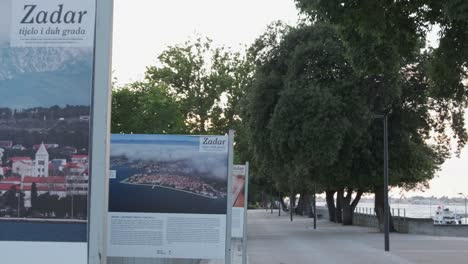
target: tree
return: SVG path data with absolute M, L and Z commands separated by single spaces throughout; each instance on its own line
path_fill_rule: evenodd
M 264 175 L 271 175 L 280 189 L 288 193 L 293 192 L 300 192 L 306 198 L 312 184 L 319 182 L 328 188 L 339 183 L 330 181 L 325 172 L 332 166 L 336 166 L 336 161 L 346 139 L 351 147 L 353 140 L 362 134 L 367 124 L 367 112 L 364 95 L 366 90 L 359 89 L 359 82 L 344 58 L 342 45 L 332 27 L 324 25 L 302 26 L 296 29 L 277 30 L 275 27 L 259 46 L 269 51 L 261 53 L 262 58 L 256 70 L 254 83 L 248 95 L 248 108 L 245 114 L 245 118 L 249 126 L 256 164 Z M 275 42 L 278 33 L 282 35 L 279 42 Z
M 113 133 L 138 133 L 147 134 L 156 133 L 165 134 L 167 133 L 178 134 L 187 132 L 184 122 L 184 118 L 180 109 L 180 106 L 173 97 L 169 95 L 167 88 L 162 85 L 149 82 L 135 82 L 120 88 L 116 87 L 113 91 L 112 106 L 112 112 L 111 129 Z
M 232 52 L 222 47 L 215 47 L 210 39 L 197 38 L 186 42 L 182 45 L 168 47 L 158 58 L 159 65 L 148 67 L 145 79 L 150 83 L 166 87 L 169 94 L 178 102 L 189 132 L 197 134 L 216 133 L 226 133 L 228 128 L 233 128 L 235 122 L 239 121 L 237 110 L 240 97 L 242 93 L 242 88 L 249 82 L 250 68 L 244 57 L 239 53 Z
M 261 175 L 270 176 L 281 190 L 288 192 L 292 189 L 305 193 L 311 184 L 318 184 L 326 191 L 330 214 L 339 222 L 351 225 L 354 210 L 364 192 L 374 191 L 376 195 L 376 212 L 381 218 L 383 171 L 382 167 L 383 153 L 382 126 L 372 118 L 377 109 L 386 110 L 390 114 L 389 123 L 391 185 L 410 189 L 426 184 L 434 175 L 448 155 L 446 141 L 440 140 L 430 141 L 434 135 L 444 138 L 448 123 L 438 123 L 438 117 L 430 114 L 437 111 L 434 96 L 429 92 L 428 53 L 414 57 L 414 61 L 397 72 L 373 73 L 364 74 L 353 66 L 347 53 L 347 47 L 335 26 L 319 22 L 311 25 L 302 25 L 296 29 L 289 29 L 279 42 L 271 46 L 263 61 L 257 67 L 252 87 L 247 96 L 248 107 L 244 116 L 247 123 L 256 167 Z M 386 94 L 386 87 L 391 87 L 392 93 Z M 441 127 L 440 131 L 434 131 L 434 127 Z M 337 193 L 336 206 L 333 196 Z
M 12 208 L 17 208 L 18 206 L 18 200 L 16 196 L 17 193 L 16 186 L 11 186 L 9 190 L 4 194 L 5 203 L 7 207 Z
M 440 44 L 426 53 L 425 72 L 427 80 L 428 92 L 433 101 L 435 113 L 439 120 L 434 126 L 436 131 L 441 131 L 444 122 L 449 122 L 450 128 L 458 142 L 458 148 L 463 147 L 468 137 L 464 124 L 463 112 L 466 107 L 468 90 L 466 85 L 468 53 L 468 32 L 464 29 L 468 28 L 468 5 L 467 1 L 452 0 L 442 1 L 432 0 L 410 1 L 387 1 L 381 0 L 357 3 L 353 1 L 341 0 L 296 0 L 297 5 L 304 14 L 309 15 L 311 19 L 330 23 L 336 26 L 347 47 L 347 54 L 351 61 L 354 69 L 364 75 L 382 76 L 386 78 L 397 76 L 400 71 L 417 63 L 420 59 L 426 36 L 433 26 L 440 26 Z M 401 94 L 401 90 L 392 90 L 392 83 L 386 82 L 380 89 L 383 97 L 387 97 Z M 376 105 L 374 111 L 383 111 L 384 105 Z M 392 98 L 382 98 L 388 104 L 392 103 Z
M 468 55 L 467 42 L 468 34 L 465 30 L 468 24 L 468 4 L 458 0 L 440 1 L 433 0 L 411 1 L 386 1 L 382 0 L 357 2 L 353 1 L 295 0 L 300 10 L 314 21 L 321 21 L 329 23 L 336 27 L 346 47 L 346 53 L 355 72 L 367 80 L 368 85 L 375 88 L 370 90 L 369 105 L 372 112 L 390 114 L 390 180 L 392 185 L 413 188 L 419 183 L 425 184 L 433 175 L 448 154 L 450 146 L 450 132 L 458 142 L 458 150 L 466 144 L 467 137 L 463 115 L 467 100 L 467 85 L 463 83 L 467 73 L 466 66 Z M 372 156 L 381 158 L 381 140 L 379 128 L 375 127 L 370 130 L 373 135 L 363 142 L 369 147 L 359 150 L 364 154 L 369 153 L 368 158 L 362 156 L 369 165 L 367 169 L 370 174 L 376 174 L 376 179 L 381 180 L 381 172 Z M 441 29 L 440 45 L 423 53 L 425 38 L 433 25 L 439 25 Z M 374 182 L 374 190 L 376 197 L 375 206 L 380 222 L 382 221 L 383 191 L 382 183 Z M 434 140 L 437 144 L 427 144 L 430 139 Z
M 36 211 L 37 209 L 37 205 L 38 191 L 37 186 L 35 182 L 33 182 L 31 186 L 31 207 L 33 211 Z

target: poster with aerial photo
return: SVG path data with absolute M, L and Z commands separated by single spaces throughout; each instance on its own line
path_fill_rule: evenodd
M 111 146 L 111 156 L 110 167 L 112 171 L 110 185 L 109 211 L 114 212 L 174 213 L 192 214 L 226 214 L 227 190 L 227 174 L 228 166 L 227 151 L 200 151 L 200 143 L 201 137 L 196 136 L 160 135 L 112 135 Z
M 233 178 L 232 183 L 232 199 L 233 203 L 232 216 L 232 237 L 239 238 L 243 238 L 244 216 L 245 211 L 244 209 L 245 195 L 246 173 L 246 165 L 234 165 L 232 174 Z
M 111 137 L 111 152 L 110 163 L 108 255 L 116 257 L 134 257 L 219 259 L 224 257 L 225 250 L 228 183 L 228 136 L 146 135 L 122 135 L 118 134 Z
M 87 215 L 89 171 L 88 166 L 90 127 L 90 108 L 93 73 L 93 51 L 95 0 L 0 0 L 0 241 L 49 241 L 82 242 L 87 240 Z

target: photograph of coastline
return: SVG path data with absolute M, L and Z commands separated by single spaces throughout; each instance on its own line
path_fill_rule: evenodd
M 227 153 L 221 152 L 199 152 L 200 136 L 164 135 L 112 135 L 110 168 L 116 176 L 110 180 L 109 197 L 109 212 L 174 213 L 199 214 L 226 214 L 227 191 L 228 159 Z

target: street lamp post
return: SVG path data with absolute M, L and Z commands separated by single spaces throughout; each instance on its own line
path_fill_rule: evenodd
M 464 198 L 465 206 L 464 221 L 465 224 L 467 224 L 467 203 L 468 195 L 464 195 L 464 193 L 459 193 L 459 195 L 460 195 Z
M 382 115 L 374 115 L 374 119 L 383 119 L 384 139 L 384 237 L 385 251 L 389 251 L 389 237 L 390 225 L 389 227 L 390 220 L 390 216 L 388 198 L 388 185 L 389 181 L 388 170 L 388 117 L 386 113 Z

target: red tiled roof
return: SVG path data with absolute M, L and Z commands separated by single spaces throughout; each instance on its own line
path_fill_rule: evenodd
M 20 182 L 21 180 L 21 178 L 19 177 L 7 177 L 0 181 L 0 183 L 3 182 L 3 183 L 6 182 Z
M 40 186 L 37 186 L 37 190 L 40 191 L 44 192 L 53 191 L 66 191 L 66 188 L 63 186 L 55 186 L 51 187 L 42 185 L 38 185 Z M 32 187 L 32 186 L 27 185 L 29 186 L 23 186 L 23 191 L 31 191 Z
M 72 158 L 78 158 L 79 159 L 84 158 L 88 158 L 88 155 L 72 155 Z
M 14 162 L 16 161 L 31 160 L 33 160 L 29 157 L 13 157 L 9 159 Z
M 40 177 L 35 177 L 25 176 L 23 180 L 24 183 L 65 183 L 65 177 L 58 176 Z
M 0 183 L 0 191 L 5 191 L 9 190 L 12 186 L 16 186 L 16 188 L 20 187 L 16 184 L 8 184 Z

